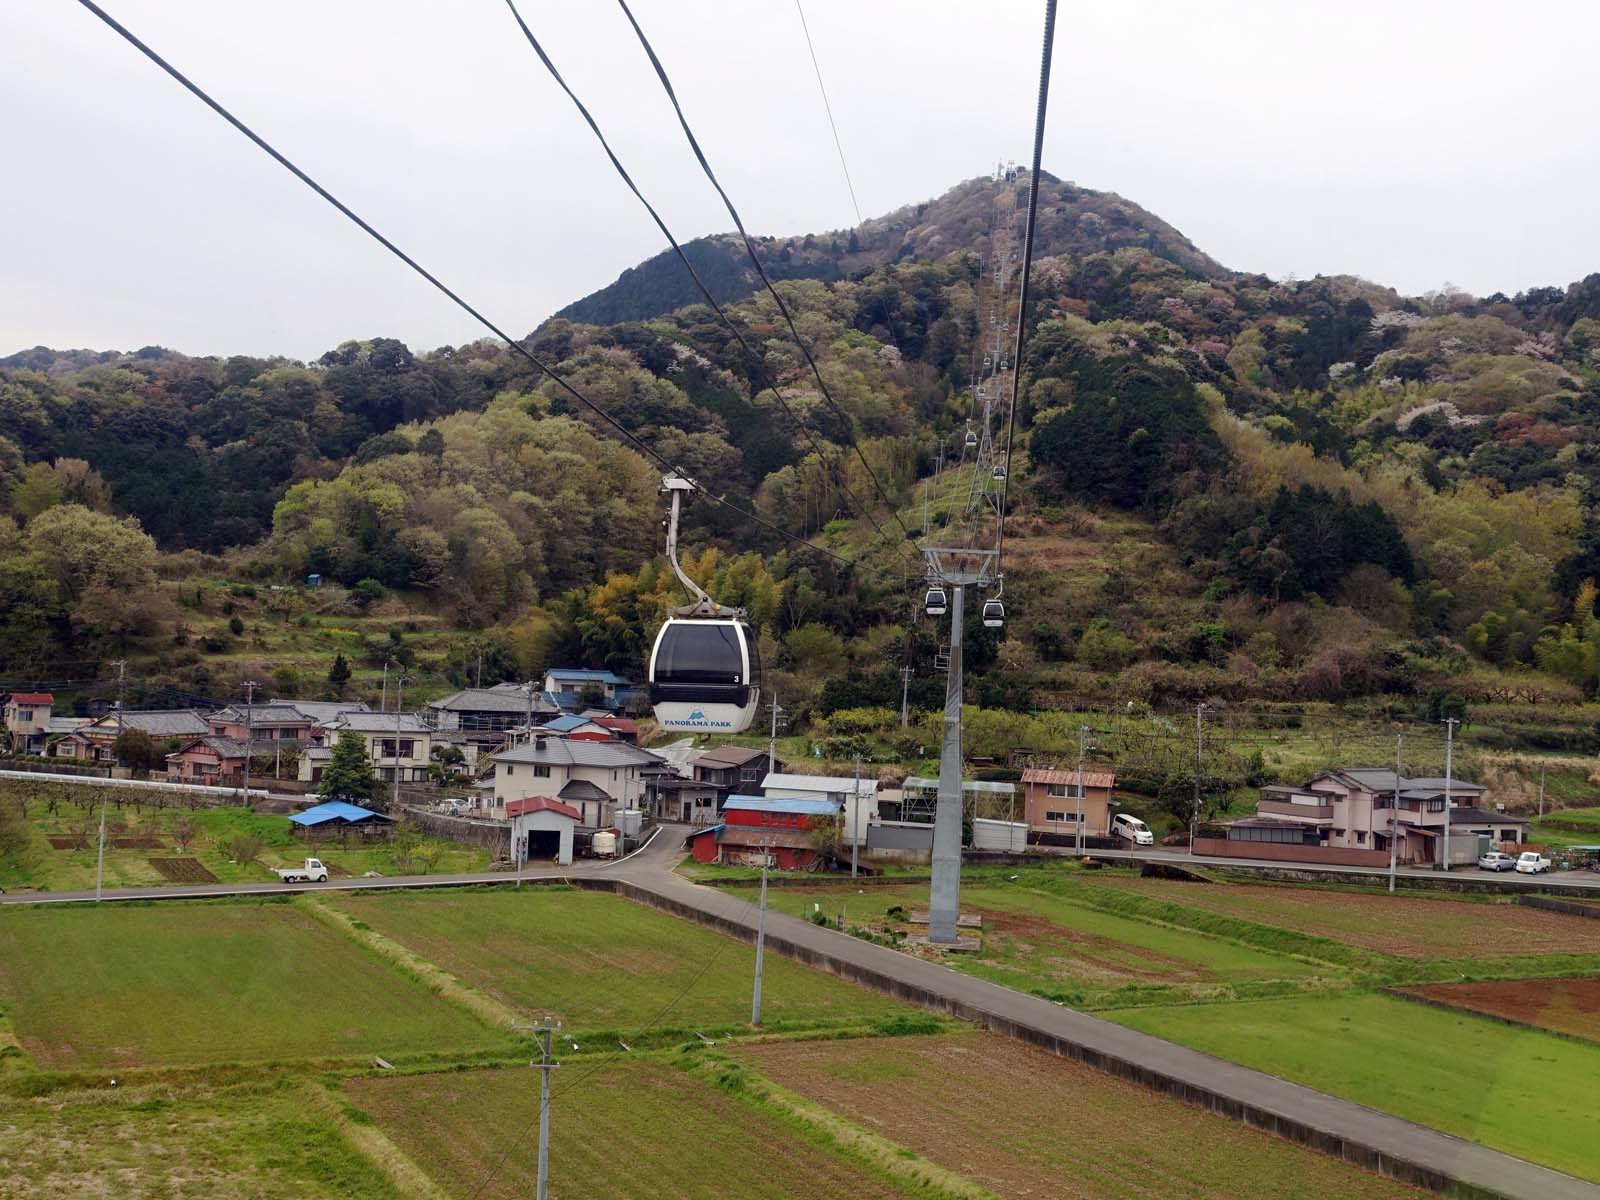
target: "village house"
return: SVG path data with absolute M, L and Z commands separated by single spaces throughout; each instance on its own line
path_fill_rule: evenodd
M 288 705 L 310 718 L 318 725 L 323 725 L 346 713 L 363 713 L 370 712 L 370 706 L 364 701 L 335 701 L 274 698 L 265 703 L 276 705 Z
M 269 751 L 273 743 L 288 741 L 297 744 L 310 744 L 316 740 L 312 734 L 319 720 L 288 702 L 274 701 L 256 705 L 230 705 L 207 716 L 211 735 L 243 742 L 248 738 L 257 748 L 258 753 L 262 752 L 262 742 Z
M 579 810 L 581 823 L 587 828 L 602 828 L 615 824 L 617 809 L 639 809 L 645 798 L 642 767 L 661 761 L 647 751 L 615 741 L 593 741 L 545 735 L 536 731 L 531 741 L 492 755 L 494 809 L 504 811 L 511 802 L 543 795 L 562 801 Z
M 122 729 L 141 729 L 157 742 L 189 739 L 209 735 L 210 727 L 203 714 L 193 709 L 173 710 L 123 710 L 110 712 L 62 737 L 50 747 L 51 756 L 87 762 L 110 763 L 115 761 L 114 744 Z
M 249 751 L 245 743 L 225 736 L 209 735 L 187 740 L 178 750 L 165 756 L 168 779 L 177 782 L 215 784 L 226 778 L 242 776 Z
M 8 697 L 3 707 L 3 725 L 11 736 L 13 753 L 35 755 L 42 753 L 49 733 L 52 717 L 53 694 L 46 692 L 16 692 Z
M 716 789 L 718 809 L 733 794 L 756 794 L 762 790 L 762 781 L 782 765 L 774 762 L 765 749 L 725 745 L 707 750 L 693 758 L 691 768 L 694 781 Z
M 1031 833 L 1054 834 L 1076 837 L 1079 831 L 1079 774 L 1076 769 L 1030 768 L 1024 769 L 1021 780 L 1024 792 L 1024 818 Z M 1082 778 L 1082 832 L 1085 837 L 1110 837 L 1110 823 L 1118 806 L 1113 797 L 1116 780 L 1114 773 L 1085 771 Z
M 826 799 L 779 796 L 734 796 L 725 801 L 722 823 L 695 831 L 686 840 L 697 862 L 758 865 L 770 854 L 770 865 L 782 870 L 803 870 L 813 868 L 825 856 L 815 833 L 819 822 L 831 820 L 841 814 L 840 802 Z
M 552 668 L 547 672 L 543 682 L 543 688 L 548 697 L 564 711 L 575 712 L 591 707 L 590 701 L 596 701 L 610 712 L 625 706 L 637 690 L 631 682 L 608 670 Z
M 1366 858 L 1338 852 L 1366 852 L 1374 863 L 1389 858 L 1391 837 L 1395 839 L 1394 858 L 1402 864 L 1440 864 L 1443 860 L 1448 790 L 1452 864 L 1474 861 L 1484 849 L 1521 845 L 1531 827 L 1529 823 L 1506 813 L 1479 808 L 1484 789 L 1469 782 L 1431 777 L 1398 777 L 1391 768 L 1342 768 L 1321 773 L 1300 786 L 1262 787 L 1256 817 L 1233 823 L 1228 832 L 1227 842 L 1249 842 L 1258 847 L 1288 846 L 1327 851 L 1340 861 L 1367 862 Z M 1261 853 L 1274 857 L 1297 852 L 1265 850 Z
M 562 710 L 540 692 L 530 697 L 525 689 L 513 685 L 490 688 L 466 688 L 426 705 L 426 714 L 431 725 L 441 732 L 498 735 L 514 728 L 526 728 L 531 717 L 535 719 L 559 714 Z
M 610 731 L 611 735 L 616 739 L 632 745 L 638 745 L 639 733 L 638 723 L 631 717 L 586 713 L 582 715 L 591 717 L 594 723 Z
M 537 727 L 537 732 L 547 735 L 581 740 L 598 741 L 609 741 L 616 740 L 610 730 L 595 719 L 584 715 L 568 714 L 553 718 Z
M 320 726 L 322 744 L 307 751 L 300 758 L 298 777 L 302 782 L 318 783 L 332 755 L 334 744 L 345 731 L 353 732 L 362 738 L 376 778 L 385 781 L 420 782 L 429 778 L 432 742 L 432 730 L 415 713 L 376 713 L 368 712 L 345 712 Z

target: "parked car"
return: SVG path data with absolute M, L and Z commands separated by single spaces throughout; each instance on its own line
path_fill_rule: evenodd
M 1477 865 L 1479 869 L 1499 872 L 1504 871 L 1511 871 L 1516 869 L 1517 860 L 1508 854 L 1500 851 L 1491 851 L 1479 857 Z
M 329 877 L 328 869 L 319 858 L 307 857 L 302 867 L 277 869 L 276 872 L 282 882 L 326 882 Z
M 1515 870 L 1520 873 L 1535 874 L 1549 871 L 1552 865 L 1551 861 L 1536 851 L 1525 851 L 1520 854 L 1515 865 Z
M 472 806 L 468 800 L 461 798 L 446 798 L 440 801 L 440 809 L 443 813 L 455 815 L 466 813 Z
M 1120 837 L 1136 845 L 1154 845 L 1154 834 L 1143 821 L 1132 814 L 1118 813 L 1113 819 L 1111 825 L 1112 836 Z

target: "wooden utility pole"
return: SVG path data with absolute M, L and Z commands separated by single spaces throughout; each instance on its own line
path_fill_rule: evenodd
M 771 847 L 765 847 L 763 855 L 757 937 L 756 942 L 751 1024 L 759 1027 L 761 1016 L 764 952 L 765 922 L 767 903 L 768 868 L 771 857 Z

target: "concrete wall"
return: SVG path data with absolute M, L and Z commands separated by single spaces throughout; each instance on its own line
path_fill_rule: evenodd
M 433 812 L 406 805 L 404 811 L 406 819 L 413 822 L 419 830 L 431 836 L 444 838 L 484 848 L 499 857 L 508 857 L 510 853 L 510 823 L 475 820 Z
M 1231 841 L 1217 838 L 1196 838 L 1193 851 L 1198 855 L 1323 864 L 1342 866 L 1387 867 L 1390 859 L 1386 852 L 1329 846 L 1325 847 L 1272 843 Z

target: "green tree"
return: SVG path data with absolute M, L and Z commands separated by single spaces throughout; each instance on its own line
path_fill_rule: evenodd
M 145 772 L 165 768 L 166 747 L 156 742 L 146 730 L 135 728 L 127 728 L 120 733 L 114 742 L 113 749 L 118 761 L 124 765 L 137 771 Z
M 327 680 L 337 695 L 341 695 L 352 676 L 352 671 L 348 660 L 342 653 L 338 653 L 328 671 Z
M 369 803 L 378 791 L 368 756 L 365 740 L 352 730 L 342 731 L 335 743 L 328 765 L 324 768 L 319 791 L 324 800 L 340 800 L 357 804 Z

